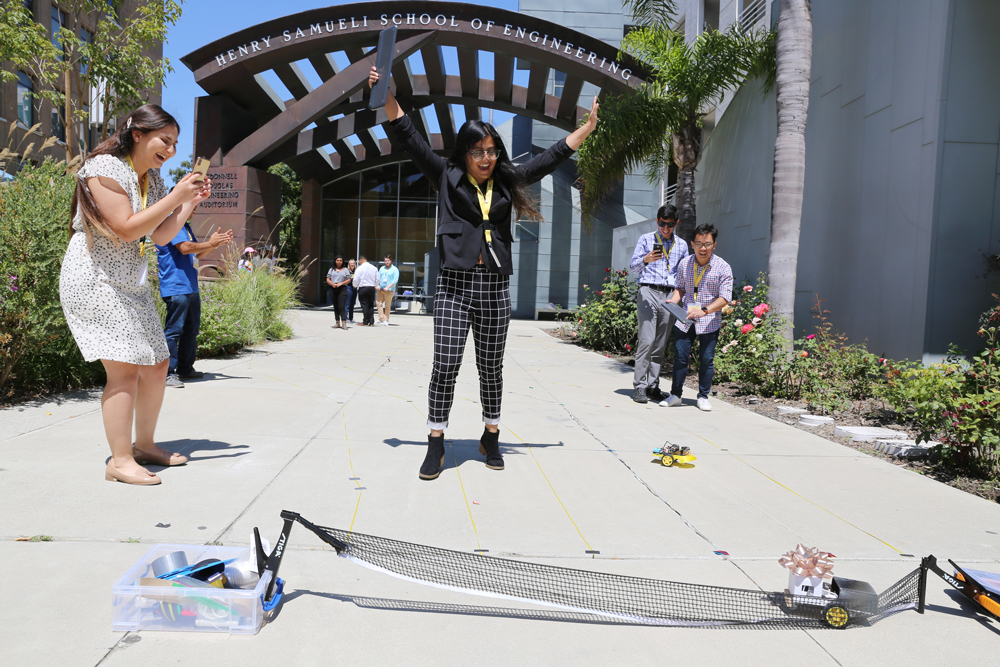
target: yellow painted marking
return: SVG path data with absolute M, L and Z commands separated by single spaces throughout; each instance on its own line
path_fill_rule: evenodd
M 456 473 L 459 481 L 463 496 L 474 532 L 477 545 L 477 549 L 482 549 L 478 536 L 478 532 L 471 510 L 471 506 L 469 503 L 460 472 L 452 441 L 448 440 L 448 444 L 451 449 L 454 467 Z
M 553 494 L 561 506 L 580 537 L 586 545 L 589 551 L 594 549 L 584 536 L 563 502 L 549 480 L 537 458 L 534 454 L 533 450 L 529 444 L 509 428 L 508 424 L 503 424 L 503 427 L 526 446 Z

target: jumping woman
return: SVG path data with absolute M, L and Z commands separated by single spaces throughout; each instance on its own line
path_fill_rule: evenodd
M 478 120 L 465 121 L 457 135 L 455 149 L 447 161 L 433 152 L 389 92 L 385 109 L 401 145 L 438 191 L 440 268 L 434 299 L 434 360 L 428 395 L 428 450 L 418 476 L 431 481 L 439 476 L 445 458 L 444 439 L 469 328 L 472 327 L 485 427 L 479 446 L 488 468 L 501 471 L 505 466 L 499 450 L 499 427 L 503 384 L 502 365 L 511 312 L 509 277 L 513 272 L 511 214 L 512 206 L 519 218 L 542 220 L 526 187 L 551 173 L 571 156 L 596 127 L 598 106 L 596 97 L 586 122 L 567 137 L 521 166 L 513 165 L 494 126 Z M 379 78 L 374 66 L 368 79 L 371 87 Z

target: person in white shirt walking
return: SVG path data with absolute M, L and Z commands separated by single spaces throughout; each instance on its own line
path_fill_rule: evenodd
M 373 264 L 369 263 L 364 255 L 359 255 L 357 268 L 354 275 L 353 283 L 358 293 L 358 297 L 362 310 L 363 319 L 360 326 L 374 326 L 374 310 L 377 287 L 379 283 L 379 273 Z
M 396 288 L 399 278 L 399 268 L 392 266 L 392 256 L 387 254 L 384 259 L 384 266 L 379 269 L 379 286 L 377 294 L 377 304 L 379 319 L 379 323 L 384 326 L 388 326 L 393 301 Z

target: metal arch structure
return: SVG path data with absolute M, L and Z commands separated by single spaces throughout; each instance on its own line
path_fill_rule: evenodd
M 367 81 L 380 31 L 393 24 L 399 29 L 391 69 L 395 96 L 432 148 L 443 155 L 452 151 L 457 131 L 451 105 L 463 106 L 466 118 L 481 118 L 483 108 L 502 110 L 572 131 L 589 110 L 579 104 L 585 82 L 597 87 L 600 96 L 624 92 L 643 84 L 650 74 L 648 67 L 603 41 L 535 17 L 505 10 L 453 2 L 414 3 L 410 0 L 390 0 L 320 8 L 271 20 L 219 39 L 181 58 L 207 96 L 195 99 L 194 155 L 210 159 L 213 197 L 202 204 L 194 219 L 196 233 L 205 234 L 209 227 L 232 225 L 240 243 L 257 244 L 272 234 L 280 216 L 280 181 L 263 170 L 284 161 L 303 179 L 302 220 L 302 256 L 318 257 L 322 185 L 366 168 L 409 159 L 397 144 L 384 110 L 369 110 Z M 551 71 L 563 72 L 565 80 L 560 96 L 545 93 Z M 266 82 L 266 72 L 273 72 L 293 97 L 285 100 Z M 480 75 L 480 52 L 493 53 L 493 79 Z M 444 47 L 457 49 L 458 74 L 445 70 Z M 514 85 L 515 66 L 529 69 L 528 86 Z M 315 88 L 300 66 L 305 60 L 323 82 Z M 425 73 L 414 74 L 407 58 L 419 52 Z M 332 54 L 343 52 L 351 64 L 340 70 Z M 441 131 L 432 133 L 425 114 L 434 113 Z M 304 299 L 314 302 L 320 295 L 307 288 Z M 379 139 L 374 130 L 383 125 L 386 138 Z
M 649 74 L 645 65 L 627 56 L 620 57 L 614 46 L 563 26 L 515 12 L 453 2 L 414 3 L 406 0 L 342 5 L 313 10 L 265 22 L 212 42 L 181 59 L 193 72 L 197 83 L 213 98 L 220 97 L 233 104 L 223 112 L 238 116 L 244 132 L 224 132 L 229 140 L 214 142 L 200 131 L 195 146 L 217 166 L 251 166 L 263 168 L 286 161 L 300 176 L 324 183 L 374 162 L 402 160 L 392 139 L 376 139 L 372 129 L 387 122 L 384 114 L 367 110 L 367 74 L 380 30 L 393 24 L 400 30 L 392 69 L 396 98 L 409 113 L 432 107 L 442 132 L 430 134 L 425 121 L 418 118 L 418 127 L 436 150 L 450 150 L 457 130 L 449 105 L 463 105 L 467 118 L 480 118 L 482 107 L 503 110 L 572 131 L 587 111 L 578 104 L 584 82 L 595 85 L 604 93 L 619 92 L 642 84 Z M 566 80 L 560 98 L 544 93 L 550 70 L 565 72 Z M 261 74 L 272 70 L 295 98 L 282 101 Z M 480 77 L 478 51 L 494 53 L 494 79 Z M 445 73 L 442 46 L 458 49 L 459 74 Z M 530 64 L 528 87 L 513 84 L 515 58 Z M 324 83 L 315 90 L 296 63 L 307 59 Z M 426 74 L 414 75 L 405 59 L 419 50 Z M 343 51 L 353 64 L 340 71 L 330 54 Z M 346 139 L 354 134 L 362 141 L 354 147 Z M 322 148 L 330 144 L 335 150 L 330 156 Z

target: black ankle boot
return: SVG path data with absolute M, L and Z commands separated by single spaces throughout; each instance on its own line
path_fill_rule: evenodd
M 486 467 L 495 470 L 504 470 L 504 462 L 499 450 L 499 431 L 495 432 L 491 432 L 487 429 L 483 433 L 479 450 L 480 454 L 486 456 Z
M 423 463 L 420 469 L 419 476 L 421 479 L 432 480 L 438 477 L 443 466 L 445 456 L 444 441 L 443 434 L 438 436 L 428 435 L 428 450 Z

